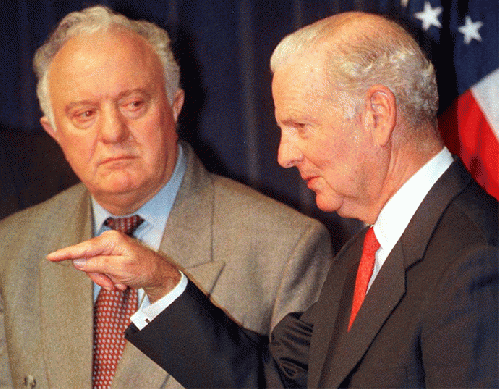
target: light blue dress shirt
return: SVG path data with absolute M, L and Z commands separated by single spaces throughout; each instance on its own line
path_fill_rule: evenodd
M 150 200 L 134 213 L 142 217 L 144 221 L 137 229 L 133 236 L 152 249 L 158 252 L 161 242 L 168 217 L 183 179 L 186 169 L 186 160 L 180 144 L 179 143 L 177 162 L 172 176 L 166 185 Z M 92 196 L 93 224 L 93 235 L 97 236 L 111 229 L 103 224 L 108 217 L 115 217 L 97 203 Z M 94 301 L 96 300 L 100 289 L 100 285 L 94 284 Z M 143 290 L 139 290 L 139 306 L 144 298 L 144 294 Z M 123 215 L 119 217 L 132 216 L 130 215 Z

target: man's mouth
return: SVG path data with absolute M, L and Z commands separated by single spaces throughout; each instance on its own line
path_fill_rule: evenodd
M 100 165 L 112 164 L 115 163 L 126 162 L 136 158 L 132 155 L 126 154 L 128 155 L 121 155 L 104 158 L 100 163 Z
M 303 176 L 302 174 L 302 179 L 306 182 L 307 186 L 309 189 L 313 189 L 315 183 L 319 177 L 318 176 L 308 175 Z

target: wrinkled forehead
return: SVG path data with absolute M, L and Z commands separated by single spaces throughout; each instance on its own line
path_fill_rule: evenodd
M 159 58 L 146 40 L 137 34 L 123 29 L 105 30 L 92 33 L 81 33 L 71 38 L 66 42 L 55 56 L 49 69 L 49 84 L 57 79 L 70 78 L 87 74 L 89 76 L 102 76 L 101 72 L 113 72 L 114 69 L 129 70 L 129 72 L 143 73 L 147 72 L 162 74 L 162 67 Z
M 70 39 L 56 55 L 49 70 L 48 79 L 48 92 L 54 108 L 81 101 L 95 101 L 107 98 L 115 98 L 134 90 L 146 90 L 150 93 L 162 93 L 157 91 L 164 89 L 164 78 L 163 71 L 159 58 L 141 36 L 125 33 L 99 33 L 81 34 Z
M 142 37 L 133 31 L 118 27 L 109 27 L 109 28 L 92 32 L 82 32 L 68 39 L 53 58 L 49 71 L 56 67 L 59 71 L 62 67 L 77 67 L 80 69 L 95 67 L 98 65 L 99 61 L 103 63 L 113 61 L 117 64 L 122 63 L 127 63 L 132 67 L 136 62 L 138 66 L 149 65 L 153 63 L 161 64 L 159 59 L 149 43 Z

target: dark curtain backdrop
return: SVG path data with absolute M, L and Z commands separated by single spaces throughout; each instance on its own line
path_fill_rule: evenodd
M 340 219 L 337 215 L 320 213 L 315 206 L 314 197 L 302 183 L 296 169 L 286 170 L 279 167 L 276 161 L 279 133 L 274 121 L 270 87 L 269 58 L 274 47 L 284 36 L 299 27 L 340 11 L 358 9 L 399 16 L 405 12 L 399 1 L 350 0 L 182 0 L 81 1 L 20 0 L 1 3 L 1 49 L 2 66 L 0 94 L 0 147 L 0 217 L 44 200 L 77 181 L 55 143 L 45 135 L 39 123 L 40 113 L 35 93 L 35 79 L 32 70 L 32 57 L 35 49 L 43 42 L 59 20 L 67 13 L 95 4 L 103 4 L 134 19 L 146 19 L 156 23 L 168 30 L 174 42 L 174 49 L 182 69 L 182 85 L 186 92 L 186 103 L 180 121 L 179 134 L 192 144 L 203 161 L 210 170 L 238 180 L 325 222 L 331 231 L 336 250 L 361 225 L 357 221 Z

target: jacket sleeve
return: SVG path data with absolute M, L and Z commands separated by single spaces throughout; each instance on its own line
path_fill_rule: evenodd
M 212 304 L 209 299 L 190 281 L 185 292 L 173 303 L 141 331 L 131 324 L 126 334 L 127 339 L 150 358 L 174 377 L 182 385 L 187 388 L 262 387 L 261 365 L 262 357 L 265 358 L 268 342 L 265 337 L 249 331 L 240 329 L 223 311 Z
M 299 314 L 288 315 L 276 328 L 277 338 L 273 338 L 271 348 L 277 355 L 275 361 L 270 354 L 268 337 L 242 328 L 234 322 L 220 309 L 209 301 L 209 299 L 190 281 L 185 292 L 172 304 L 143 329 L 139 331 L 133 324 L 127 329 L 126 336 L 129 341 L 170 374 L 182 385 L 187 388 L 221 388 L 300 387 L 306 385 L 306 375 L 309 338 L 311 331 L 306 325 L 296 329 L 296 325 L 299 321 Z M 301 339 L 300 346 L 301 352 L 297 354 L 293 351 L 296 347 L 295 336 L 301 337 L 304 330 L 307 334 L 306 339 Z

